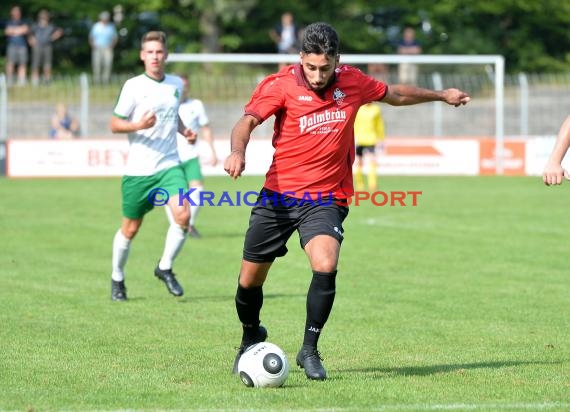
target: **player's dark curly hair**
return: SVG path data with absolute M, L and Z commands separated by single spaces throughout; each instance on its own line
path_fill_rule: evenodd
M 317 22 L 309 25 L 305 28 L 301 48 L 302 52 L 308 54 L 312 53 L 317 54 L 325 54 L 332 57 L 336 57 L 339 51 L 339 38 L 337 33 L 333 27 L 326 23 L 322 22 Z

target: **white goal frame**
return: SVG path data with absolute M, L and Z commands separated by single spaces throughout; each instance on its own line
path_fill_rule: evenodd
M 361 64 L 376 63 L 395 64 L 404 63 L 427 64 L 462 64 L 493 65 L 495 98 L 495 133 L 496 149 L 495 153 L 496 173 L 501 176 L 504 172 L 504 81 L 505 61 L 503 56 L 499 55 L 431 55 L 423 54 L 417 55 L 379 54 L 341 54 L 340 61 L 347 64 Z M 167 62 L 204 63 L 250 63 L 254 64 L 283 63 L 294 63 L 298 61 L 298 55 L 292 54 L 247 54 L 215 53 L 211 54 L 203 53 L 170 53 Z

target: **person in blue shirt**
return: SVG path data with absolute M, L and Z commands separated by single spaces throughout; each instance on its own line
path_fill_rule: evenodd
M 104 83 L 109 83 L 112 71 L 114 49 L 118 40 L 118 35 L 115 26 L 110 20 L 110 13 L 106 11 L 99 14 L 99 21 L 92 26 L 89 35 L 89 41 L 92 51 L 92 65 L 94 80 L 95 84 Z
M 69 112 L 66 105 L 58 102 L 54 115 L 52 116 L 49 137 L 53 139 L 71 139 L 78 136 L 79 130 L 79 124 L 76 118 L 73 117 Z

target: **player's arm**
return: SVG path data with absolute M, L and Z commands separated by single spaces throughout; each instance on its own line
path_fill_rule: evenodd
M 226 159 L 224 165 L 224 169 L 232 178 L 236 179 L 241 175 L 245 168 L 245 156 L 246 148 L 249 142 L 252 131 L 260 124 L 258 119 L 246 113 L 234 126 L 231 133 L 231 153 Z
M 139 121 L 133 122 L 128 119 L 120 117 L 116 115 L 112 116 L 110 123 L 110 128 L 113 133 L 129 133 L 144 129 L 152 128 L 156 123 L 156 117 L 155 113 L 151 111 L 146 111 Z
M 567 180 L 570 180 L 570 175 L 561 165 L 563 159 L 570 146 L 570 115 L 565 120 L 560 128 L 554 147 L 543 172 L 543 182 L 547 185 L 560 185 L 564 176 Z
M 190 144 L 195 144 L 197 137 L 197 133 L 190 129 L 186 127 L 179 114 L 178 116 L 178 125 L 177 132 L 185 137 Z
M 202 126 L 200 130 L 201 134 L 201 139 L 205 141 L 208 144 L 211 151 L 211 160 L 210 165 L 215 166 L 216 165 L 218 160 L 215 148 L 213 141 L 214 140 L 213 135 L 212 128 L 208 125 L 204 125 L 206 126 Z
M 452 88 L 439 91 L 421 88 L 409 85 L 399 84 L 388 86 L 387 92 L 381 101 L 394 106 L 413 105 L 427 102 L 442 101 L 450 105 L 458 106 L 466 104 L 470 99 L 468 94 L 458 89 Z

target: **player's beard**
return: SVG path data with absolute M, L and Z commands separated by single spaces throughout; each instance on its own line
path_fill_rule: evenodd
M 310 85 L 314 92 L 319 92 L 329 87 L 333 82 L 335 77 L 333 72 L 333 74 L 327 81 L 327 82 L 320 83 L 317 85 Z

